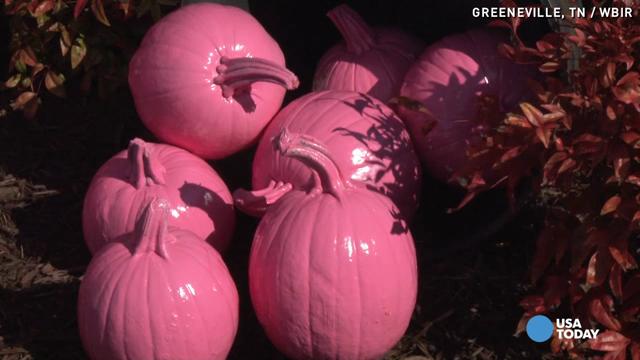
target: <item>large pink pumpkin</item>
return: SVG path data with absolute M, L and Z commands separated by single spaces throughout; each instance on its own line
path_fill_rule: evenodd
M 123 241 L 110 244 L 97 253 L 90 264 L 80 286 L 78 304 L 79 332 L 85 349 L 91 359 L 119 360 L 164 359 L 180 360 L 205 359 L 225 359 L 231 347 L 237 330 L 239 301 L 235 285 L 220 255 L 205 242 L 191 232 L 167 226 L 170 208 L 166 201 L 156 200 L 150 202 L 140 217 L 135 231 L 124 236 Z
M 385 102 L 392 97 L 398 95 L 405 74 L 425 46 L 422 41 L 398 29 L 384 28 L 370 28 L 358 14 L 347 5 L 341 5 L 326 13 L 342 35 L 345 41 L 331 47 L 320 60 L 315 73 L 313 86 L 314 90 L 347 90 L 367 93 Z
M 285 90 L 298 87 L 298 79 L 285 66 L 284 56 L 278 45 L 251 14 L 239 8 L 211 3 L 200 3 L 182 7 L 163 18 L 148 31 L 130 63 L 129 82 L 138 113 L 145 124 L 156 136 L 165 142 L 179 146 L 205 158 L 216 159 L 225 157 L 251 145 L 282 104 Z
M 234 196 L 237 206 L 245 212 L 260 216 L 270 204 L 292 188 L 307 189 L 312 182 L 313 171 L 296 160 L 284 157 L 272 147 L 271 140 L 284 127 L 293 132 L 312 136 L 325 144 L 333 156 L 342 174 L 355 185 L 382 193 L 392 199 L 406 218 L 410 219 L 417 207 L 421 178 L 420 165 L 409 135 L 402 122 L 391 109 L 373 97 L 349 91 L 323 91 L 308 94 L 292 102 L 279 113 L 267 128 L 257 149 L 253 163 L 253 186 L 256 191 L 249 193 L 243 190 L 235 191 Z
M 218 175 L 205 161 L 186 151 L 170 145 L 149 143 L 139 139 L 135 139 L 130 142 L 128 149 L 117 154 L 105 163 L 94 176 L 85 197 L 83 211 L 83 229 L 85 241 L 90 251 L 94 253 L 107 243 L 115 240 L 134 229 L 136 220 L 143 208 L 149 196 L 160 196 L 167 199 L 172 206 L 169 224 L 191 231 L 201 238 L 206 239 L 219 250 L 225 250 L 234 231 L 235 217 L 232 197 L 226 185 Z
M 510 110 L 528 95 L 527 79 L 534 74 L 530 66 L 516 64 L 499 54 L 498 47 L 500 43 L 507 42 L 508 38 L 499 32 L 488 29 L 476 29 L 463 33 L 449 36 L 428 47 L 407 73 L 400 95 L 422 102 L 431 114 L 432 118 L 417 117 L 409 116 L 404 119 L 413 138 L 417 149 L 429 173 L 438 180 L 445 182 L 468 161 L 466 155 L 467 143 L 476 141 L 482 129 L 477 128 L 474 119 L 477 113 L 478 95 L 484 94 L 498 97 L 502 110 Z M 425 136 L 425 122 L 435 120 L 435 127 Z
M 295 190 L 284 196 L 269 209 L 258 226 L 251 249 L 249 268 L 249 281 L 251 298 L 258 318 L 270 339 L 278 349 L 292 359 L 379 359 L 402 337 L 409 323 L 415 304 L 417 289 L 417 268 L 415 251 L 411 235 L 402 222 L 393 216 L 393 205 L 387 198 L 376 193 L 352 186 L 349 180 L 341 177 L 340 172 L 327 150 L 314 139 L 304 136 L 289 135 L 284 131 L 275 142 L 283 155 L 297 159 L 317 172 L 314 188 L 308 192 Z

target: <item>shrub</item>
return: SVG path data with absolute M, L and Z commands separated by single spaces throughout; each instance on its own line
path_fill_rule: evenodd
M 511 113 L 499 113 L 496 99 L 485 97 L 479 100 L 478 126 L 484 129 L 480 141 L 468 148 L 469 166 L 451 179 L 466 187 L 468 193 L 460 205 L 464 206 L 479 193 L 496 186 L 506 186 L 513 199 L 515 187 L 525 179 L 532 180 L 533 189 L 546 213 L 530 268 L 531 280 L 537 291 L 521 301 L 524 312 L 516 332 L 522 332 L 529 318 L 537 314 L 571 315 L 580 319 L 584 327 L 599 327 L 603 329 L 597 339 L 583 342 L 553 338 L 551 345 L 553 352 L 568 351 L 573 357 L 592 351 L 605 352 L 606 359 L 640 358 L 640 276 L 637 261 L 640 220 L 640 66 L 640 34 L 639 5 L 634 3 L 632 18 L 583 18 L 567 19 L 574 31 L 548 33 L 531 47 L 519 39 L 518 30 L 521 20 L 495 21 L 493 25 L 510 28 L 513 42 L 499 46 L 501 53 L 517 62 L 537 65 L 541 76 L 531 82 L 535 100 L 521 103 L 518 110 Z M 489 164 L 500 173 L 499 180 L 489 184 L 478 170 Z M 615 0 L 613 6 L 624 7 L 625 3 Z
M 28 119 L 34 117 L 46 93 L 63 98 L 70 94 L 96 94 L 101 98 L 105 98 L 127 86 L 127 66 L 130 58 L 148 27 L 161 16 L 163 7 L 178 5 L 176 0 L 143 0 L 135 2 L 128 0 L 10 0 L 5 0 L 5 13 L 9 16 L 11 32 L 10 47 L 11 54 L 8 77 L 1 89 L 9 94 L 10 104 L 2 104 L 1 114 L 6 115 L 8 111 L 21 110 Z

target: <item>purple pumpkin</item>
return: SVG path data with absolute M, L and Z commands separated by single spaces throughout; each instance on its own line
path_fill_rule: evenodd
M 288 357 L 294 359 L 379 359 L 402 337 L 409 323 L 415 304 L 417 289 L 417 268 L 415 251 L 411 235 L 403 223 L 392 215 L 396 212 L 392 203 L 384 196 L 352 185 L 349 179 L 342 176 L 338 166 L 332 159 L 330 151 L 316 140 L 307 136 L 288 134 L 285 129 L 274 142 L 284 157 L 296 159 L 315 172 L 313 187 L 309 191 L 294 190 L 286 194 L 269 209 L 258 226 L 251 249 L 249 268 L 249 281 L 251 297 L 258 318 L 273 344 Z
M 512 109 L 529 94 L 527 79 L 533 76 L 535 70 L 529 66 L 516 64 L 499 54 L 498 45 L 509 40 L 499 32 L 486 29 L 476 29 L 463 33 L 449 36 L 428 47 L 407 73 L 400 95 L 422 102 L 430 113 L 430 117 L 410 116 L 404 119 L 413 138 L 418 152 L 430 174 L 438 180 L 445 182 L 468 161 L 466 154 L 467 144 L 474 141 L 480 133 L 473 120 L 477 112 L 478 94 L 497 96 L 503 111 Z M 425 127 L 430 120 L 435 120 L 435 125 L 425 137 Z
M 425 47 L 422 41 L 398 29 L 371 29 L 355 11 L 346 5 L 341 5 L 328 12 L 328 16 L 342 34 L 344 41 L 334 46 L 321 58 L 315 73 L 313 86 L 313 90 L 346 90 L 366 93 L 385 102 L 392 97 L 398 95 L 405 74 L 420 52 Z
M 189 231 L 168 227 L 171 208 L 165 200 L 152 200 L 145 208 L 137 222 L 135 231 L 126 235 L 119 241 L 105 246 L 92 260 L 82 281 L 79 292 L 78 307 L 79 332 L 85 349 L 92 360 L 119 360 L 162 359 L 184 360 L 201 359 L 225 359 L 231 347 L 237 330 L 239 301 L 236 287 L 220 255 L 204 241 Z
M 163 18 L 148 31 L 130 63 L 129 72 L 129 82 L 138 113 L 148 129 L 164 142 L 179 146 L 205 158 L 214 159 L 223 158 L 251 145 L 281 106 L 286 89 L 293 89 L 299 85 L 295 75 L 285 68 L 284 56 L 278 45 L 251 14 L 239 8 L 211 3 L 200 3 L 182 7 Z
M 295 159 L 284 157 L 272 147 L 271 140 L 285 127 L 294 132 L 312 136 L 326 145 L 343 175 L 356 186 L 379 192 L 391 198 L 406 219 L 411 218 L 417 208 L 421 177 L 419 161 L 403 123 L 390 108 L 371 96 L 347 91 L 323 91 L 308 94 L 292 102 L 279 113 L 267 128 L 257 149 L 253 163 L 253 192 L 238 190 L 233 194 L 237 207 L 250 214 L 261 216 L 268 206 L 291 189 L 308 189 L 313 182 L 314 172 Z
M 223 181 L 218 175 L 205 161 L 186 151 L 170 145 L 149 143 L 139 139 L 135 139 L 130 142 L 128 149 L 117 154 L 105 163 L 94 176 L 85 197 L 83 211 L 83 226 L 84 238 L 89 250 L 93 253 L 106 244 L 134 230 L 136 220 L 142 211 L 149 196 L 157 196 L 167 199 L 171 205 L 170 224 L 191 231 L 201 238 L 206 239 L 219 250 L 223 250 L 227 247 L 233 232 L 235 220 L 231 194 Z

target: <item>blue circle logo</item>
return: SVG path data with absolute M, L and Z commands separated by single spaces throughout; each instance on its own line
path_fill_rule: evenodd
M 537 315 L 529 319 L 526 326 L 526 332 L 530 339 L 536 342 L 544 342 L 550 339 L 552 335 L 554 327 L 552 321 L 547 317 L 543 315 Z

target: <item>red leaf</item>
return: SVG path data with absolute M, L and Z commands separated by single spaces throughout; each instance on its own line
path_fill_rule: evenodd
M 614 264 L 609 275 L 609 285 L 614 296 L 619 299 L 622 299 L 623 290 L 622 289 L 622 268 L 618 264 Z
M 543 73 L 551 73 L 556 71 L 560 68 L 560 64 L 558 62 L 552 61 L 548 61 L 550 62 L 546 62 L 539 66 L 539 71 Z
M 588 341 L 589 347 L 593 350 L 610 352 L 615 351 L 623 351 L 630 342 L 630 339 L 615 331 L 608 330 L 596 336 L 596 339 L 592 339 Z
M 91 9 L 96 19 L 106 26 L 110 26 L 110 23 L 107 17 L 104 9 L 103 2 L 102 0 L 92 0 L 91 7 Z
M 628 252 L 626 248 L 621 251 L 621 250 L 613 246 L 609 246 L 609 250 L 613 258 L 623 270 L 627 271 L 636 268 L 637 264 L 635 260 Z
M 619 195 L 615 195 L 608 199 L 603 206 L 600 212 L 600 215 L 606 215 L 613 212 L 617 209 L 620 204 L 621 200 L 621 198 Z
M 74 18 L 76 18 L 77 19 L 86 6 L 88 2 L 88 0 L 77 0 L 76 4 L 74 8 Z
M 588 285 L 595 286 L 600 286 L 604 282 L 606 278 L 609 273 L 612 263 L 612 259 L 608 251 L 597 250 L 592 256 L 589 262 L 587 270 L 587 276 L 586 281 Z
M 640 345 L 638 342 L 634 342 L 630 345 L 630 349 L 631 355 L 632 360 L 640 360 Z
M 611 312 L 607 303 L 610 303 L 610 299 L 609 295 L 595 296 L 589 303 L 589 312 L 591 317 L 599 323 L 603 325 L 608 329 L 616 331 L 620 331 L 621 327 L 620 322 L 612 316 Z

